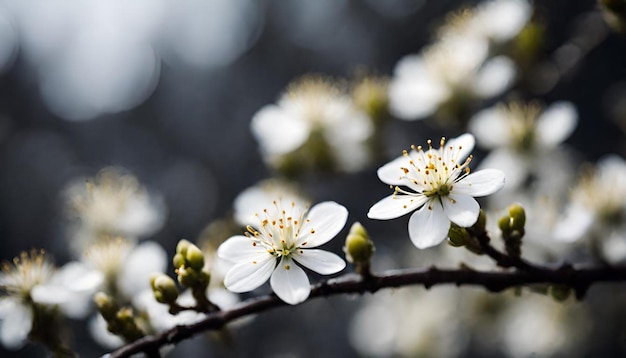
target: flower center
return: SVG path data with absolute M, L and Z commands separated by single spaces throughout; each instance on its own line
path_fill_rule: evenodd
M 306 210 L 302 211 L 297 208 L 295 203 L 291 202 L 290 208 L 288 211 L 282 208 L 280 201 L 273 201 L 274 206 L 273 210 L 263 209 L 264 218 L 260 218 L 260 214 L 256 214 L 260 221 L 260 225 L 258 229 L 248 225 L 245 235 L 253 241 L 253 245 L 259 245 L 267 250 L 267 252 L 278 258 L 290 255 L 300 248 L 296 244 L 303 223 Z

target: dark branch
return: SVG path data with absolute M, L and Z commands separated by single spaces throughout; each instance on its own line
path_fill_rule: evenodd
M 493 272 L 477 271 L 466 268 L 451 270 L 446 270 L 434 268 L 391 271 L 380 275 L 372 275 L 365 277 L 354 274 L 349 274 L 314 285 L 309 298 L 323 297 L 347 293 L 356 293 L 375 292 L 379 289 L 412 285 L 422 285 L 427 288 L 440 284 L 471 285 L 481 286 L 492 292 L 499 292 L 508 288 L 534 284 L 553 284 L 571 287 L 580 300 L 591 285 L 599 282 L 626 281 L 626 267 L 575 268 L 570 265 L 563 265 L 554 269 L 536 266 L 529 270 L 519 270 L 503 272 Z M 228 323 L 238 318 L 262 312 L 277 307 L 287 305 L 273 294 L 247 300 L 230 310 L 214 312 L 199 322 L 185 326 L 178 326 L 156 335 L 144 337 L 111 353 L 110 358 L 128 357 L 136 353 L 153 351 L 167 344 L 175 344 L 201 332 L 219 329 Z

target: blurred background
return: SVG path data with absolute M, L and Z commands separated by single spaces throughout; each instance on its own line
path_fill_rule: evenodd
M 310 73 L 349 79 L 364 74 L 391 77 L 400 58 L 419 52 L 436 39 L 436 31 L 451 11 L 476 5 L 479 1 L 373 0 L 271 1 L 234 0 L 134 1 L 89 0 L 25 1 L 0 0 L 0 259 L 9 260 L 28 248 L 46 248 L 59 266 L 73 258 L 68 246 L 64 196 L 70 183 L 92 177 L 108 165 L 127 169 L 168 208 L 163 226 L 150 237 L 172 254 L 179 239 L 196 240 L 207 225 L 232 213 L 234 198 L 243 190 L 272 175 L 264 161 L 249 123 L 262 106 L 275 103 L 291 81 Z M 406 288 L 372 295 L 318 299 L 296 307 L 278 308 L 232 330 L 227 339 L 202 336 L 181 344 L 171 356 L 262 356 L 285 357 L 353 356 L 615 356 L 626 353 L 625 288 L 618 284 L 593 287 L 584 303 L 557 303 L 548 296 L 526 292 L 519 298 L 509 291 L 501 298 L 474 288 Z M 566 143 L 574 150 L 574 163 L 593 162 L 609 153 L 625 155 L 626 101 L 626 38 L 608 25 L 597 1 L 534 0 L 531 21 L 541 27 L 531 60 L 518 56 L 519 79 L 504 93 L 478 102 L 462 119 L 503 99 L 539 100 L 546 104 L 563 100 L 573 103 L 578 110 L 578 125 Z M 313 172 L 299 179 L 312 201 L 335 200 L 350 210 L 349 222 L 362 221 L 378 246 L 374 270 L 438 264 L 443 250 L 423 252 L 407 247 L 406 217 L 393 221 L 369 221 L 365 215 L 372 204 L 390 193 L 375 175 L 376 169 L 412 144 L 424 144 L 426 138 L 453 137 L 464 131 L 464 125 L 439 125 L 435 120 L 407 121 L 391 118 L 386 123 L 379 155 L 358 172 Z M 105 353 L 84 331 L 75 330 L 74 345 L 82 356 L 90 357 Z M 0 349 L 2 357 L 43 356 L 41 348 L 29 346 L 17 352 Z M 327 248 L 340 254 L 346 229 Z M 524 334 L 541 330 L 546 343 Z M 538 346 L 527 352 L 522 342 L 533 342 Z M 452 266 L 464 259 L 445 258 Z M 79 329 L 84 323 L 72 320 L 72 327 Z M 476 163 L 486 153 L 476 150 Z M 380 331 L 363 328 L 372 326 L 372 320 Z M 405 248 L 416 252 L 396 254 Z

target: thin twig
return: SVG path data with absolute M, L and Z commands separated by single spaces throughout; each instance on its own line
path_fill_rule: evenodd
M 492 292 L 499 292 L 508 288 L 534 284 L 556 284 L 571 287 L 575 292 L 577 298 L 581 299 L 591 284 L 601 282 L 626 281 L 626 267 L 575 268 L 570 265 L 563 265 L 554 269 L 548 268 L 494 272 L 479 271 L 466 269 L 446 270 L 437 268 L 401 270 L 387 272 L 380 275 L 370 275 L 365 278 L 359 275 L 349 274 L 314 285 L 309 298 L 324 297 L 341 294 L 375 292 L 379 289 L 412 285 L 422 285 L 427 288 L 440 284 L 471 285 L 481 286 Z M 201 332 L 219 329 L 233 320 L 285 305 L 276 295 L 272 294 L 246 300 L 230 310 L 214 312 L 208 315 L 202 321 L 184 326 L 177 326 L 159 334 L 144 337 L 111 353 L 110 358 L 124 358 L 138 353 L 152 351 L 168 344 L 175 344 Z

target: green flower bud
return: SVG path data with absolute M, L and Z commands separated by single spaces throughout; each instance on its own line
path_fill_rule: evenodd
M 511 231 L 511 218 L 508 216 L 502 216 L 498 221 L 498 226 L 502 232 L 502 237 L 507 237 Z
M 166 275 L 161 274 L 154 278 L 153 283 L 153 289 L 156 300 L 161 303 L 168 304 L 174 303 L 178 297 L 179 293 L 175 283 L 173 279 Z
M 524 231 L 525 224 L 526 220 L 526 216 L 524 208 L 519 204 L 513 204 L 508 207 L 510 219 L 510 227 L 514 230 L 522 232 Z
M 455 247 L 461 247 L 467 245 L 468 241 L 470 240 L 470 236 L 466 229 L 453 224 L 450 227 L 448 235 L 449 238 L 448 243 Z
M 369 263 L 370 260 L 375 250 L 374 243 L 370 240 L 366 230 L 359 222 L 355 222 L 352 226 L 348 235 L 346 238 L 344 249 L 347 261 L 354 264 L 360 264 Z
M 176 253 L 182 254 L 184 256 L 186 255 L 188 247 L 193 244 L 187 240 L 183 239 L 179 241 L 176 248 Z
M 197 283 L 199 278 L 198 275 L 198 271 L 195 270 L 190 268 L 182 268 L 177 271 L 178 275 L 178 281 L 183 285 L 187 287 L 192 287 Z
M 177 253 L 176 253 L 173 258 L 173 264 L 175 268 L 185 267 L 185 257 L 183 254 Z
M 199 271 L 204 267 L 204 256 L 201 250 L 195 245 L 190 244 L 187 248 L 185 257 L 187 265 L 192 268 Z
M 103 292 L 97 292 L 93 298 L 97 308 L 103 317 L 108 321 L 115 317 L 118 310 L 118 306 L 111 296 Z
M 572 290 L 569 286 L 559 285 L 551 285 L 548 290 L 550 295 L 554 300 L 558 302 L 562 302 L 568 299 L 572 292 Z

